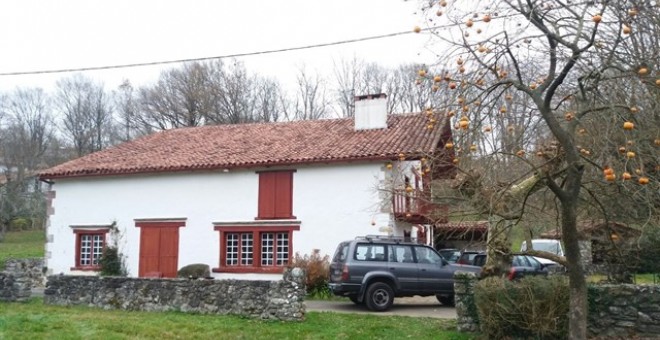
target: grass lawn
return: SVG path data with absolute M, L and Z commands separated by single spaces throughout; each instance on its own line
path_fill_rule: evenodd
M 4 269 L 5 261 L 10 258 L 27 258 L 44 257 L 45 233 L 43 230 L 30 230 L 32 231 L 8 232 L 5 235 L 5 240 L 0 243 L 0 270 Z
M 44 305 L 41 298 L 34 298 L 28 303 L 0 303 L 0 339 L 212 339 L 254 339 L 258 338 L 291 339 L 397 339 L 401 338 L 426 339 L 470 339 L 470 335 L 460 334 L 455 331 L 455 320 L 386 316 L 309 312 L 304 322 L 294 322 L 288 323 L 256 320 L 232 316 L 189 314 L 173 312 L 131 312 L 82 307 L 64 307 Z

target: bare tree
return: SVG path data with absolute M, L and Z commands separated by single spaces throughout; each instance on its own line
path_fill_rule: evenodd
M 113 128 L 112 109 L 109 98 L 102 85 L 96 84 L 90 79 L 80 74 L 76 74 L 70 77 L 59 80 L 56 85 L 57 89 L 55 98 L 56 106 L 62 117 L 62 131 L 72 144 L 78 156 L 82 156 L 86 154 L 100 150 L 111 144 L 110 138 Z
M 129 80 L 125 79 L 119 87 L 117 91 L 114 95 L 114 102 L 117 110 L 119 123 L 118 128 L 119 140 L 124 141 L 128 141 L 143 133 L 144 131 L 145 124 L 142 123 L 139 107 L 139 101 L 137 97 L 137 92 L 134 88 Z M 147 130 L 146 132 L 151 132 Z
M 212 79 L 213 73 L 218 72 L 215 64 L 210 63 L 206 64 L 197 62 L 185 64 L 180 68 L 174 68 L 162 72 L 158 81 L 154 86 L 140 88 L 140 108 L 143 114 L 142 121 L 145 129 L 149 130 L 153 129 L 162 130 L 173 128 L 205 125 L 208 116 L 214 111 L 214 107 Z
M 450 71 L 447 77 L 441 74 L 422 76 L 428 86 L 441 86 L 457 92 L 465 89 L 465 95 L 457 96 L 445 105 L 434 102 L 441 115 L 463 106 L 464 111 L 454 110 L 457 128 L 456 145 L 462 149 L 455 161 L 464 170 L 457 188 L 487 214 L 502 218 L 489 232 L 489 264 L 498 266 L 505 262 L 500 260 L 510 247 L 499 235 L 504 235 L 503 227 L 523 218 L 529 211 L 529 199 L 533 193 L 545 193 L 554 201 L 566 254 L 565 258 L 537 251 L 531 253 L 563 263 L 568 270 L 570 294 L 569 339 L 586 339 L 587 300 L 585 275 L 578 242 L 577 222 L 580 216 L 593 217 L 594 212 L 608 220 L 614 216 L 604 204 L 613 190 L 644 207 L 633 214 L 622 213 L 630 222 L 658 227 L 658 193 L 657 146 L 650 146 L 649 129 L 657 131 L 657 114 L 639 115 L 640 111 L 657 110 L 657 98 L 660 87 L 656 70 L 660 67 L 657 38 L 660 34 L 657 2 L 641 0 L 621 1 L 572 2 L 539 0 L 517 1 L 504 0 L 454 4 L 443 1 L 426 8 L 434 23 L 447 20 L 447 24 L 430 30 L 431 34 L 444 43 L 439 64 Z M 470 153 L 471 143 L 482 136 L 487 121 L 507 126 L 497 130 L 499 141 L 493 148 Z M 484 166 L 486 159 L 496 159 L 507 157 L 510 169 L 513 163 L 518 171 L 509 171 L 498 181 L 483 180 L 485 170 L 498 169 Z M 603 140 L 625 145 L 623 151 L 609 151 Z M 632 90 L 634 95 L 617 95 Z M 630 101 L 639 103 L 633 109 Z M 499 113 L 505 116 L 494 120 Z
M 3 177 L 0 181 L 0 242 L 9 224 L 14 218 L 23 217 L 33 219 L 43 217 L 42 205 L 43 201 L 33 176 L 35 170 L 43 166 L 43 160 L 51 138 L 52 120 L 48 98 L 41 88 L 25 89 L 17 88 L 11 95 L 4 97 L 3 104 L 0 110 L 0 116 L 6 116 L 6 124 L 0 124 L 0 167 Z
M 313 75 L 308 73 L 303 66 L 299 70 L 297 78 L 297 91 L 291 107 L 287 110 L 293 114 L 286 114 L 296 120 L 311 120 L 323 118 L 328 115 L 329 100 L 326 94 L 326 84 L 322 77 L 318 74 Z

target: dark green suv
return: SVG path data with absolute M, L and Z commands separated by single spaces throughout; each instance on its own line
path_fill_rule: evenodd
M 482 268 L 474 266 L 450 264 L 431 247 L 413 242 L 408 242 L 401 238 L 378 236 L 366 236 L 340 243 L 331 262 L 329 287 L 335 295 L 347 297 L 356 304 L 365 304 L 368 309 L 375 311 L 385 311 L 390 308 L 395 297 L 420 296 L 435 296 L 444 305 L 454 305 L 454 272 L 463 271 L 479 273 Z

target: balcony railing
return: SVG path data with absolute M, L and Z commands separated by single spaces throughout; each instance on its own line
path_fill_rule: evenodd
M 396 219 L 399 220 L 417 224 L 425 224 L 442 223 L 446 222 L 448 209 L 446 205 L 435 204 L 430 201 L 429 194 L 419 190 L 414 190 L 410 192 L 403 190 L 395 190 L 392 197 L 393 201 L 393 211 Z

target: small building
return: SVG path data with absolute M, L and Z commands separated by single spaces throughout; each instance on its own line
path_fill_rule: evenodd
M 622 223 L 611 221 L 607 222 L 600 220 L 595 220 L 591 221 L 582 221 L 578 223 L 578 230 L 579 240 L 583 262 L 587 266 L 598 265 L 602 265 L 606 263 L 608 258 L 615 255 L 617 250 L 621 253 L 625 254 L 627 250 L 632 249 L 641 235 L 641 231 L 630 227 Z M 558 228 L 557 229 L 541 234 L 541 238 L 561 239 L 561 232 Z
M 429 237 L 414 230 L 428 229 L 433 221 L 447 220 L 436 213 L 447 211 L 429 202 L 431 179 L 453 177 L 453 153 L 443 147 L 451 137 L 449 118 L 438 113 L 386 114 L 386 95 L 356 97 L 355 118 L 193 127 L 163 131 L 73 160 L 41 172 L 40 178 L 49 184 L 49 219 L 47 228 L 46 265 L 50 274 L 96 274 L 99 269 L 99 256 L 108 244 L 116 244 L 123 255 L 129 275 L 137 277 L 174 277 L 179 268 L 191 264 L 208 264 L 215 278 L 276 279 L 297 253 L 308 254 L 315 249 L 331 256 L 339 242 L 368 234 L 410 235 L 428 243 Z

